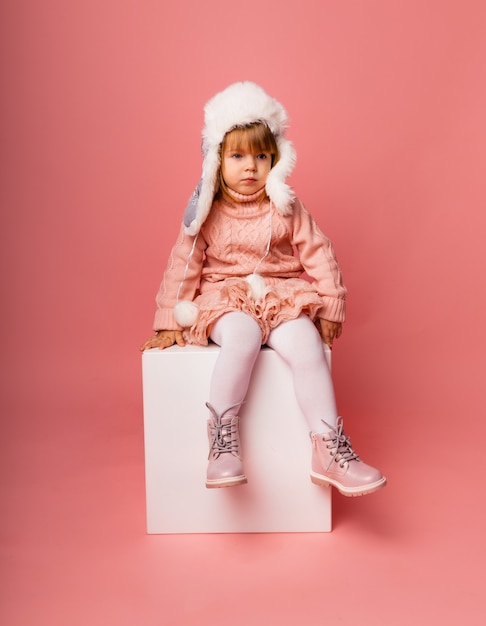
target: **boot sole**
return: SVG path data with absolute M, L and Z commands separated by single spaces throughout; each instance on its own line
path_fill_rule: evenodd
M 246 476 L 241 476 L 239 477 L 232 477 L 227 479 L 213 480 L 206 480 L 206 488 L 219 488 L 230 487 L 245 484 L 248 482 Z
M 328 487 L 333 486 L 343 495 L 349 497 L 355 497 L 370 494 L 386 486 L 386 479 L 384 476 L 381 480 L 371 484 L 357 487 L 345 487 L 336 481 L 312 472 L 311 475 L 311 482 L 320 486 L 326 486 Z

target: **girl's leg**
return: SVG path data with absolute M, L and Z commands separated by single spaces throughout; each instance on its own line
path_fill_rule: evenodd
M 307 421 L 310 428 L 313 432 L 323 432 L 330 429 L 321 421 L 324 420 L 332 427 L 336 426 L 338 416 L 333 385 L 330 371 L 326 359 L 320 334 L 312 321 L 305 315 L 301 315 L 299 318 L 282 323 L 270 333 L 267 344 L 279 354 L 291 369 L 297 401 Z
M 376 469 L 362 462 L 351 446 L 349 438 L 344 434 L 342 418 L 338 417 L 330 372 L 324 354 L 322 341 L 316 328 L 308 317 L 302 316 L 294 320 L 285 322 L 271 332 L 268 343 L 288 364 L 293 374 L 296 396 L 300 407 L 306 418 L 311 429 L 312 450 L 311 481 L 319 485 L 333 485 L 345 496 L 355 496 L 371 493 L 385 486 L 386 478 Z
M 230 414 L 237 415 L 241 404 L 246 396 L 253 368 L 257 357 L 260 351 L 262 338 L 261 331 L 256 321 L 246 314 L 241 312 L 230 312 L 222 316 L 214 325 L 210 334 L 211 340 L 218 344 L 221 348 L 212 376 L 209 401 L 217 414 L 221 414 L 229 408 L 234 407 Z
M 215 323 L 210 335 L 211 339 L 221 347 L 212 376 L 210 391 L 210 401 L 207 405 L 211 415 L 208 421 L 209 455 L 206 483 L 207 488 L 228 487 L 247 483 L 243 468 L 240 448 L 238 411 L 246 395 L 254 364 L 261 347 L 261 332 L 257 323 L 249 316 L 240 312 L 232 312 L 224 315 Z

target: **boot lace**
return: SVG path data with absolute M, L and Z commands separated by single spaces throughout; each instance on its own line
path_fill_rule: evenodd
M 235 424 L 231 423 L 227 424 L 222 424 L 222 419 L 227 412 L 234 408 L 233 406 L 225 411 L 219 416 L 210 404 L 205 403 L 211 414 L 213 422 L 210 427 L 211 435 L 211 441 L 209 447 L 209 454 L 208 458 L 210 458 L 212 454 L 217 457 L 221 454 L 226 453 L 230 453 L 238 456 L 239 454 L 237 433 Z
M 350 438 L 345 435 L 343 429 L 343 421 L 342 417 L 338 417 L 337 423 L 335 428 L 332 427 L 323 420 L 322 420 L 331 430 L 326 439 L 327 447 L 330 451 L 331 457 L 332 457 L 326 469 L 326 472 L 328 470 L 333 461 L 339 463 L 341 468 L 344 467 L 345 463 L 354 460 L 359 461 L 359 457 L 353 449 L 351 445 Z

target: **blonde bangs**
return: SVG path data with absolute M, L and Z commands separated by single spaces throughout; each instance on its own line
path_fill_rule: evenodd
M 229 150 L 233 151 L 242 150 L 248 150 L 254 154 L 258 154 L 266 151 L 272 155 L 272 167 L 278 160 L 278 148 L 273 134 L 267 126 L 261 123 L 256 123 L 229 131 L 225 136 L 222 145 L 222 152 Z

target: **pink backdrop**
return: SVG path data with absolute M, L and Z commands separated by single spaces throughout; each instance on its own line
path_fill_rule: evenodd
M 219 0 L 164 2 L 145 0 L 3 0 L 0 9 L 1 46 L 2 376 L 2 624 L 58 626 L 226 624 L 229 614 L 233 625 L 357 624 L 484 624 L 485 608 L 481 573 L 485 567 L 484 458 L 484 275 L 486 103 L 486 10 L 481 0 L 346 0 L 274 0 L 246 5 Z M 334 350 L 334 374 L 339 403 L 357 448 L 389 475 L 388 489 L 362 500 L 335 499 L 335 529 L 332 535 L 148 537 L 144 534 L 143 457 L 139 344 L 150 334 L 155 293 L 188 196 L 200 174 L 200 133 L 203 103 L 216 91 L 241 78 L 255 80 L 285 104 L 292 119 L 289 134 L 300 157 L 291 183 L 334 242 L 350 293 L 346 331 Z

